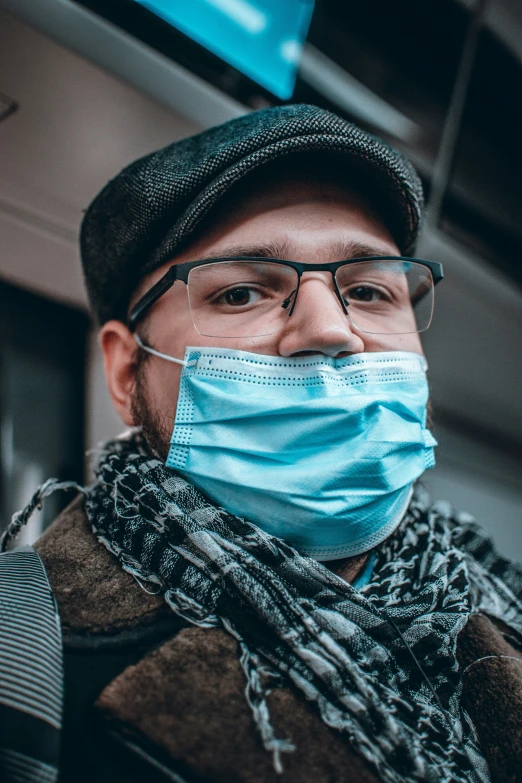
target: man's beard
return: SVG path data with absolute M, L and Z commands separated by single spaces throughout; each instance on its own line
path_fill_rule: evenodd
M 148 448 L 152 455 L 165 462 L 167 458 L 170 446 L 170 438 L 174 423 L 170 417 L 156 410 L 147 391 L 146 377 L 148 364 L 150 357 L 145 351 L 138 349 L 134 364 L 135 382 L 131 403 L 131 410 L 135 425 L 140 427 Z

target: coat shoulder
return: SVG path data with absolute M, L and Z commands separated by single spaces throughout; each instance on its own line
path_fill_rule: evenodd
M 92 530 L 84 508 L 83 498 L 79 496 L 61 513 L 35 544 L 35 548 L 43 560 L 54 595 L 58 605 L 64 635 L 111 636 L 142 627 L 152 626 L 165 621 L 174 622 L 173 615 L 161 596 L 152 595 L 142 590 L 132 576 L 124 571 L 116 559 L 98 540 Z
M 277 783 L 284 781 L 347 783 L 378 783 L 380 779 L 351 747 L 347 738 L 324 724 L 315 707 L 290 687 L 277 688 L 268 695 L 267 705 L 276 736 L 291 740 L 296 750 L 282 755 L 283 774 L 275 772 L 271 753 L 264 748 L 245 694 L 246 682 L 237 641 L 222 630 L 189 627 L 152 651 L 134 666 L 129 667 L 102 692 L 96 704 L 98 714 L 112 735 L 140 755 L 145 754 L 178 774 L 182 779 L 247 783 Z

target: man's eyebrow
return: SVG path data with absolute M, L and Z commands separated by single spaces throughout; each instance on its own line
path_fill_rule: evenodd
M 232 245 L 221 247 L 211 252 L 204 253 L 199 256 L 200 260 L 223 257 L 249 257 L 280 258 L 286 260 L 294 260 L 291 256 L 291 245 L 285 240 L 280 241 L 268 241 L 263 243 Z
M 375 256 L 394 256 L 398 255 L 397 249 L 392 244 L 381 244 L 377 243 L 373 244 L 349 240 L 348 242 L 338 242 L 331 246 L 330 253 L 338 260 L 346 260 L 355 258 L 359 258 Z
M 218 248 L 217 250 L 199 255 L 197 260 L 202 260 L 225 257 L 247 257 L 279 258 L 283 260 L 299 261 L 299 254 L 288 240 L 276 240 L 262 243 L 250 244 L 232 245 Z M 383 244 L 371 244 L 351 240 L 326 243 L 320 255 L 333 261 L 375 256 L 397 256 L 397 250 L 391 246 Z

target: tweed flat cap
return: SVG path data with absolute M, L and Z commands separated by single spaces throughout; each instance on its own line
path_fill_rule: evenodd
M 409 254 L 415 245 L 423 206 L 422 185 L 412 165 L 403 155 L 380 140 L 332 113 L 310 105 L 288 105 L 253 112 L 170 145 L 132 163 L 106 185 L 87 210 L 81 229 L 80 242 L 83 268 L 92 311 L 100 324 L 114 317 L 125 321 L 129 298 L 141 278 L 172 258 L 191 236 L 202 219 L 233 185 L 264 164 L 297 153 L 327 153 L 331 165 L 333 153 L 337 175 L 345 168 L 347 177 L 365 185 L 366 192 L 378 199 L 382 216 L 402 253 Z

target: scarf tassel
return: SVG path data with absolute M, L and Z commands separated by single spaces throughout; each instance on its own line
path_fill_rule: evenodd
M 14 513 L 11 520 L 0 539 L 0 553 L 6 552 L 10 543 L 14 541 L 19 534 L 21 530 L 27 523 L 36 509 L 41 510 L 44 499 L 56 491 L 63 490 L 63 491 L 74 490 L 85 494 L 85 489 L 73 481 L 61 481 L 55 478 L 50 478 L 38 488 L 27 505 L 21 510 Z
M 264 747 L 272 756 L 272 760 L 275 771 L 279 774 L 283 773 L 281 754 L 295 751 L 296 747 L 290 740 L 277 737 L 271 722 L 267 699 L 271 691 L 270 680 L 276 685 L 282 685 L 280 675 L 262 663 L 260 656 L 251 651 L 236 629 L 227 618 L 220 617 L 221 625 L 238 641 L 240 650 L 240 663 L 244 671 L 247 683 L 245 690 L 246 700 L 252 711 L 254 720 L 261 737 Z

